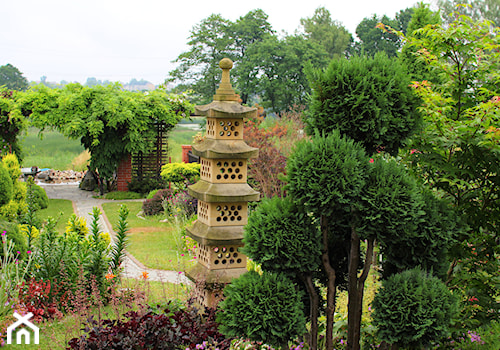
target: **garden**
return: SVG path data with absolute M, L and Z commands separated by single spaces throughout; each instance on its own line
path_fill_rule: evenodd
M 123 150 L 141 152 L 151 146 L 150 126 L 160 120 L 171 126 L 170 138 L 176 133 L 174 127 L 194 110 L 186 95 L 173 96 L 159 90 L 148 95 L 125 92 L 114 86 L 90 88 L 73 85 L 57 91 L 39 86 L 24 93 L 1 91 L 0 118 L 18 134 L 30 124 L 38 130 L 56 130 L 65 137 L 76 139 L 89 151 L 88 168 L 99 171 L 108 198 L 117 198 L 101 206 L 113 229 L 114 240 L 98 226 L 100 208 L 94 208 L 90 224 L 73 214 L 70 201 L 48 199 L 43 189 L 31 180 L 21 181 L 22 147 L 16 138 L 2 141 L 6 146 L 0 164 L 0 227 L 2 248 L 0 255 L 0 344 L 6 341 L 6 328 L 15 321 L 11 312 L 30 313 L 41 331 L 40 349 L 330 349 L 500 349 L 500 272 L 499 219 L 500 91 L 497 68 L 500 61 L 499 29 L 458 14 L 453 24 L 421 26 L 406 35 L 382 24 L 379 29 L 400 36 L 406 43 L 399 59 L 380 54 L 332 60 L 326 68 L 304 64 L 311 91 L 308 106 L 295 106 L 277 116 L 245 121 L 244 134 L 246 144 L 259 149 L 259 155 L 248 163 L 249 184 L 261 193 L 261 201 L 252 204 L 241 250 L 249 259 L 247 272 L 224 287 L 224 298 L 214 309 L 193 304 L 191 285 L 152 281 L 146 272 L 134 280 L 120 276 L 126 251 L 148 267 L 182 272 L 196 262 L 196 243 L 186 235 L 186 227 L 196 220 L 197 201 L 187 195 L 187 186 L 199 180 L 199 164 L 170 163 L 163 166 L 160 181 L 154 186 L 134 186 L 143 193 L 112 192 L 112 177 Z M 430 11 L 424 6 L 416 8 L 414 18 L 425 17 Z M 193 142 L 204 142 L 198 134 Z M 133 196 L 141 201 L 124 200 Z

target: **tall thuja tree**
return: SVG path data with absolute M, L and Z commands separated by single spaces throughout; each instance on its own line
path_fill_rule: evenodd
M 420 126 L 421 118 L 417 110 L 420 102 L 409 86 L 409 77 L 396 59 L 389 59 L 384 53 L 377 53 L 374 58 L 356 57 L 348 61 L 342 60 L 332 62 L 326 70 L 307 68 L 313 91 L 309 110 L 306 120 L 308 131 L 318 130 L 338 138 L 337 134 L 358 142 L 360 147 L 366 154 L 357 158 L 348 154 L 347 159 L 358 159 L 361 165 L 356 168 L 362 173 L 358 190 L 348 197 L 346 189 L 356 177 L 350 176 L 339 182 L 341 187 L 332 192 L 331 199 L 320 201 L 329 207 L 316 212 L 332 223 L 321 226 L 328 235 L 327 227 L 332 226 L 333 238 L 343 247 L 344 255 L 336 254 L 336 259 L 346 260 L 349 297 L 348 314 L 348 349 L 359 349 L 361 313 L 364 285 L 370 266 L 375 242 L 379 242 L 385 258 L 384 267 L 388 275 L 406 268 L 410 268 L 420 264 L 441 271 L 438 267 L 445 253 L 450 231 L 423 216 L 426 211 L 433 212 L 438 206 L 422 194 L 422 190 L 399 165 L 381 158 L 383 154 L 397 154 L 404 141 Z M 314 201 L 335 188 L 315 170 L 313 154 L 319 154 L 323 157 L 335 157 L 339 153 L 337 149 L 327 152 L 310 148 L 301 152 L 296 161 L 287 162 L 297 170 L 287 169 L 290 185 L 289 194 L 304 205 L 311 206 Z M 442 232 L 442 249 L 431 250 L 427 247 L 414 247 L 416 237 L 428 236 L 434 232 Z M 405 244 L 414 252 L 413 259 L 400 260 L 400 250 Z M 328 175 L 334 179 L 343 179 L 341 175 L 347 166 Z M 311 178 L 307 181 L 301 180 L 301 169 L 308 169 Z M 360 243 L 363 239 L 367 241 L 366 251 L 360 255 Z M 373 156 L 373 163 L 369 163 L 367 159 L 377 152 L 383 152 L 378 157 Z M 310 183 L 319 187 L 315 190 L 304 185 Z M 338 208 L 336 215 L 332 215 L 331 208 Z M 419 242 L 433 242 L 433 237 Z M 400 246 L 391 245 L 393 241 L 400 242 Z M 358 277 L 358 268 L 363 269 Z
M 322 268 L 325 272 L 327 289 L 326 302 L 326 349 L 333 349 L 333 331 L 336 293 L 336 278 L 339 273 L 338 268 L 338 261 L 342 259 L 348 250 L 349 244 L 345 240 L 345 230 L 332 231 L 333 217 L 346 218 L 347 214 L 355 210 L 365 183 L 365 171 L 368 164 L 368 159 L 361 145 L 340 136 L 337 131 L 328 137 L 324 137 L 317 135 L 310 141 L 304 141 L 299 143 L 296 150 L 287 161 L 286 171 L 288 184 L 286 188 L 288 193 L 299 206 L 304 207 L 307 212 L 312 213 L 320 225 L 322 246 L 321 255 Z M 338 246 L 343 247 L 337 250 L 338 255 L 331 254 L 329 248 L 331 239 Z M 349 222 L 341 221 L 336 227 L 341 227 Z
M 314 284 L 314 275 L 320 267 L 321 248 L 322 242 L 320 232 L 314 220 L 303 208 L 298 206 L 288 197 L 282 198 L 275 197 L 263 200 L 251 214 L 248 223 L 245 227 L 244 240 L 244 252 L 266 271 L 286 275 L 293 279 L 302 281 L 309 297 L 311 330 L 310 335 L 310 349 L 316 349 L 317 345 L 319 306 L 319 295 Z
M 348 303 L 348 349 L 360 349 L 362 303 L 364 291 L 364 285 L 370 271 L 375 245 L 377 241 L 384 256 L 383 269 L 386 277 L 398 272 L 418 266 L 438 272 L 443 270 L 442 263 L 446 261 L 447 248 L 454 232 L 453 215 L 447 206 L 443 206 L 413 178 L 408 173 L 404 165 L 383 157 L 369 158 L 362 145 L 336 131 L 326 136 L 317 134 L 310 139 L 299 143 L 296 150 L 290 157 L 287 164 L 287 192 L 291 199 L 319 221 L 323 245 L 321 259 L 327 280 L 327 322 L 326 339 L 327 349 L 333 349 L 332 333 L 337 276 L 347 275 Z M 361 251 L 363 240 L 367 245 Z M 401 251 L 406 252 L 407 256 L 402 256 Z M 336 247 L 335 253 L 330 247 Z
M 476 21 L 467 16 L 455 14 L 455 20 L 448 25 L 427 26 L 417 31 L 420 35 L 408 38 L 409 44 L 416 48 L 420 58 L 440 80 L 436 82 L 423 81 L 412 83 L 416 93 L 422 98 L 423 104 L 420 109 L 425 121 L 423 132 L 415 135 L 407 159 L 416 173 L 451 202 L 466 219 L 469 228 L 459 239 L 454 251 L 455 257 L 448 272 L 448 284 L 462 293 L 464 319 L 470 328 L 496 317 L 500 309 L 498 281 L 500 277 L 499 255 L 500 189 L 500 127 L 500 86 L 499 82 L 500 52 L 500 33 L 498 28 L 492 29 L 489 22 Z

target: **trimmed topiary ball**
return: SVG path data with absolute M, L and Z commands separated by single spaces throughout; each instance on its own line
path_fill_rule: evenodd
M 255 341 L 261 341 L 276 347 L 282 346 L 291 340 L 306 333 L 306 319 L 303 312 L 302 293 L 297 290 L 293 282 L 281 274 L 277 274 L 265 272 L 260 276 L 258 272 L 251 271 L 234 280 L 224 291 L 225 298 L 220 305 L 221 310 L 218 314 L 217 320 L 220 324 L 219 328 L 222 334 L 231 337 L 239 337 L 243 336 Z
M 421 117 L 418 111 L 420 101 L 410 86 L 410 78 L 406 71 L 396 59 L 389 58 L 383 53 L 378 53 L 373 58 L 365 57 L 353 57 L 349 59 L 332 60 L 327 69 L 323 70 L 308 68 L 307 74 L 312 90 L 311 100 L 306 122 L 308 134 L 317 129 L 329 133 L 336 130 L 363 144 L 368 154 L 372 154 L 379 150 L 384 150 L 392 154 L 396 154 L 401 146 L 403 141 L 414 132 L 421 122 Z
M 377 333 L 379 338 L 387 343 L 413 349 L 421 349 L 429 346 L 434 341 L 438 341 L 450 335 L 450 324 L 458 313 L 458 303 L 457 299 L 440 279 L 431 276 L 419 268 L 415 268 L 394 275 L 382 282 L 382 286 L 376 295 L 373 302 L 373 323 L 378 329 Z
M 281 198 L 274 197 L 270 199 L 264 199 L 252 213 L 249 218 L 248 223 L 245 227 L 243 252 L 248 256 L 261 265 L 264 270 L 288 272 L 292 271 L 305 272 L 315 271 L 320 266 L 321 246 L 321 232 L 311 216 L 291 201 L 290 197 Z

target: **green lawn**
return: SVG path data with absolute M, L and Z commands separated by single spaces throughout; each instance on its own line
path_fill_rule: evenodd
M 22 139 L 21 144 L 24 154 L 22 165 L 24 167 L 38 166 L 40 168 L 50 168 L 56 170 L 65 170 L 72 169 L 72 161 L 85 150 L 78 140 L 70 140 L 57 131 L 44 131 L 42 139 L 38 136 L 39 129 L 30 126 L 26 136 Z
M 103 208 L 106 215 L 111 224 L 115 226 L 118 220 L 118 212 L 120 205 L 125 204 L 129 208 L 130 213 L 127 221 L 130 229 L 128 234 L 129 240 L 127 251 L 149 268 L 180 271 L 184 271 L 187 265 L 190 264 L 191 257 L 185 250 L 185 244 L 182 235 L 182 225 L 168 222 L 160 222 L 163 216 L 143 217 L 138 215 L 142 208 L 142 202 L 132 201 L 126 201 L 122 202 L 115 202 L 103 203 Z
M 169 149 L 169 154 L 172 162 L 182 162 L 182 145 L 191 145 L 193 142 L 193 137 L 199 132 L 185 127 L 179 124 L 169 133 L 168 145 Z
M 70 140 L 57 131 L 44 131 L 42 139 L 38 136 L 39 129 L 30 126 L 26 135 L 21 141 L 21 146 L 24 152 L 24 157 L 22 163 L 23 167 L 37 166 L 40 168 L 50 168 L 56 170 L 66 170 L 75 168 L 74 170 L 83 170 L 87 169 L 76 169 L 72 163 L 75 159 L 85 151 L 79 140 Z M 199 132 L 178 124 L 169 134 L 168 144 L 169 146 L 169 155 L 174 163 L 182 161 L 182 145 L 191 145 L 193 141 L 193 137 Z M 188 123 L 200 123 L 196 120 Z
M 59 220 L 55 229 L 59 232 L 64 232 L 69 218 L 74 212 L 72 203 L 70 200 L 60 199 L 49 199 L 49 204 L 46 209 L 42 209 L 37 212 L 37 217 L 43 220 L 50 216 Z

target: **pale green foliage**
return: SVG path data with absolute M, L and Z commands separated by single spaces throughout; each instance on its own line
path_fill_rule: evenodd
M 480 307 L 472 311 L 473 317 L 464 316 L 463 321 L 469 324 L 483 322 L 495 317 L 500 309 L 498 281 L 500 277 L 498 237 L 500 217 L 500 183 L 499 179 L 500 167 L 500 75 L 500 28 L 491 28 L 490 23 L 476 21 L 467 16 L 455 13 L 453 22 L 448 25 L 427 26 L 415 32 L 416 36 L 409 38 L 409 44 L 415 47 L 421 59 L 438 79 L 434 81 L 414 82 L 413 87 L 424 103 L 421 108 L 425 123 L 425 130 L 415 136 L 410 146 L 413 150 L 406 156 L 412 168 L 427 183 L 452 202 L 456 209 L 463 214 L 469 229 L 459 239 L 454 251 L 455 259 L 448 277 L 452 284 L 461 290 L 465 301 L 473 296 L 478 299 Z
M 196 178 L 200 175 L 200 163 L 167 163 L 162 167 L 161 174 L 162 178 L 167 182 L 172 182 L 178 184 L 187 183 L 192 184 L 196 182 Z
M 21 171 L 19 162 L 16 155 L 14 154 L 8 154 L 2 157 L 2 162 L 6 168 L 8 170 L 11 177 L 13 183 L 18 180 L 21 175 Z
M 8 171 L 2 163 L 0 163 L 0 207 L 6 205 L 12 199 L 13 195 L 13 184 L 10 176 Z
M 86 221 L 84 217 L 79 217 L 75 214 L 72 214 L 68 220 L 68 221 L 65 232 L 66 232 L 66 235 L 75 235 L 73 234 L 83 237 L 85 237 L 88 233 L 89 232 Z
M 346 50 L 347 50 L 353 40 L 352 36 L 345 28 L 342 24 L 336 21 L 332 20 L 330 12 L 324 7 L 320 7 L 315 10 L 313 17 L 307 18 L 303 18 L 299 21 L 303 27 L 308 39 L 318 43 L 323 46 L 331 58 L 337 58 L 345 57 Z

